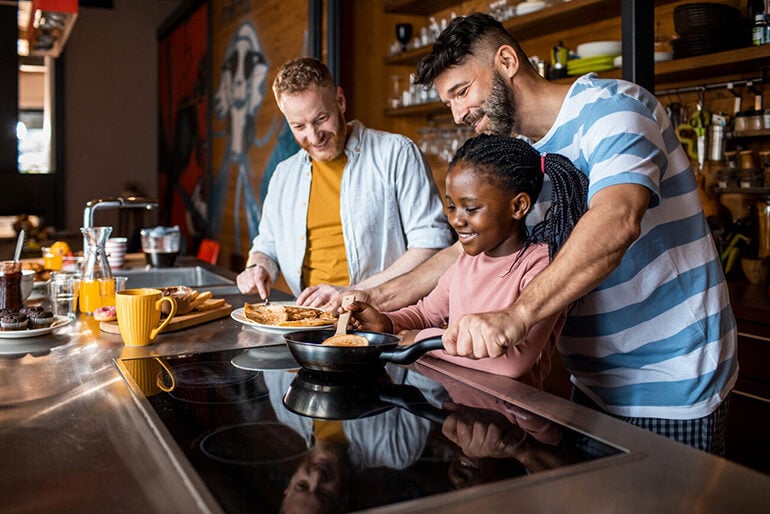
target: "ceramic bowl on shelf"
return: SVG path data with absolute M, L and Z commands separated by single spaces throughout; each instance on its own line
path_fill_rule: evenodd
M 597 41 L 584 43 L 577 45 L 576 50 L 577 55 L 582 59 L 598 56 L 614 56 L 621 55 L 622 51 L 622 41 L 616 41 Z
M 547 6 L 547 2 L 540 0 L 526 0 L 516 5 L 516 14 L 520 16 L 535 12 L 540 10 Z

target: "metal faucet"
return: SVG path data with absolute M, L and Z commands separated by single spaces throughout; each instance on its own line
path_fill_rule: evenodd
M 109 208 L 144 208 L 148 210 L 158 207 L 158 200 L 149 199 L 142 197 L 131 196 L 127 197 L 120 197 L 101 199 L 96 199 L 88 201 L 84 210 L 83 219 L 83 228 L 92 228 L 94 212 L 97 210 Z
M 83 228 L 93 228 L 93 222 L 94 212 L 101 209 L 114 208 L 118 209 L 127 208 L 144 208 L 148 210 L 158 207 L 158 201 L 153 199 L 148 199 L 143 197 L 130 196 L 126 197 L 120 197 L 90 200 L 86 204 L 83 215 Z M 84 238 L 84 251 L 86 247 L 86 241 Z

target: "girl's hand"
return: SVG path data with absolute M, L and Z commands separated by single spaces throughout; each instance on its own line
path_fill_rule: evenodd
M 397 334 L 402 338 L 399 344 L 408 346 L 414 343 L 416 335 L 421 331 L 416 329 L 414 330 L 403 330 Z
M 392 333 L 393 327 L 389 318 L 377 310 L 371 305 L 366 302 L 355 301 L 346 308 L 352 313 L 351 324 L 355 330 L 360 330 L 376 332 Z M 341 307 L 338 312 L 343 312 Z

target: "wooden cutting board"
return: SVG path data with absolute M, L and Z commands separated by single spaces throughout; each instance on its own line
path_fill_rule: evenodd
M 212 320 L 229 316 L 232 310 L 232 305 L 225 302 L 221 307 L 203 310 L 197 310 L 184 315 L 175 316 L 160 332 L 164 333 L 179 330 L 202 324 Z M 117 321 L 102 321 L 100 324 L 100 330 L 104 332 L 115 334 L 120 334 L 119 327 Z M 217 301 L 215 299 L 210 299 L 205 302 L 206 304 Z

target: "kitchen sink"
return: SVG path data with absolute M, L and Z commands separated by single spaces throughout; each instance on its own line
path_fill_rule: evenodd
M 162 287 L 183 285 L 195 288 L 199 287 L 229 285 L 236 284 L 233 280 L 213 272 L 200 266 L 191 266 L 187 267 L 155 268 L 143 268 L 125 269 L 114 272 L 116 276 L 128 276 L 126 288 L 154 287 Z

